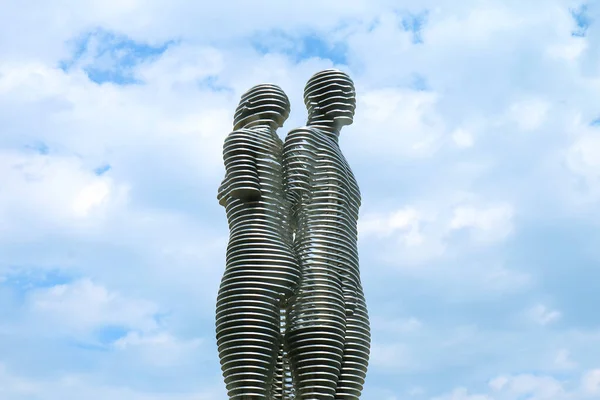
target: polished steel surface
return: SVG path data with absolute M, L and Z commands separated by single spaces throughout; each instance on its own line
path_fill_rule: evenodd
M 348 75 L 338 70 L 330 69 L 315 74 L 306 85 L 304 98 L 309 114 L 307 126 L 290 131 L 285 141 L 283 157 L 286 194 L 291 204 L 295 233 L 294 250 L 299 259 L 302 277 L 298 293 L 290 303 L 286 340 L 297 397 L 304 399 L 358 399 L 362 392 L 368 364 L 370 343 L 370 331 L 368 315 L 360 278 L 357 245 L 357 223 L 361 198 L 358 184 L 338 144 L 338 138 L 341 128 L 352 123 L 356 105 L 354 84 Z
M 280 346 L 276 367 L 275 375 L 273 381 L 273 387 L 271 395 L 273 400 L 288 400 L 295 399 L 295 390 L 289 357 L 287 347 L 285 340 L 282 340 Z M 281 311 L 281 321 L 280 330 L 282 339 L 285 338 L 285 334 L 287 327 L 287 309 L 285 306 Z
M 225 269 L 217 299 L 216 320 L 217 344 L 225 383 L 230 399 L 270 399 L 274 374 L 282 337 L 280 330 L 281 310 L 298 285 L 300 273 L 295 256 L 292 251 L 292 237 L 288 222 L 289 210 L 284 192 L 282 172 L 282 143 L 275 130 L 282 125 L 289 113 L 289 102 L 284 92 L 276 85 L 257 85 L 243 95 L 235 115 L 234 130 L 225 140 L 223 152 L 226 174 L 218 193 L 219 203 L 225 207 L 230 230 Z
M 243 95 L 234 118 L 234 131 L 226 138 L 223 151 L 226 175 L 218 194 L 219 203 L 225 207 L 230 230 L 225 269 L 217 301 L 217 341 L 223 374 L 230 399 L 358 399 L 362 392 L 369 359 L 370 331 L 368 315 L 360 278 L 357 245 L 357 222 L 361 198 L 357 182 L 338 144 L 338 138 L 341 128 L 352 123 L 356 105 L 354 84 L 348 75 L 338 70 L 330 69 L 315 74 L 306 84 L 304 100 L 309 114 L 307 126 L 290 131 L 284 145 L 275 132 L 289 115 L 289 102 L 281 89 L 274 85 L 257 85 Z

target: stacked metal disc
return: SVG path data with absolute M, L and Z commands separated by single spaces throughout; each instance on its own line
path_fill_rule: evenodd
M 274 373 L 281 342 L 281 309 L 299 283 L 300 273 L 292 248 L 292 235 L 289 222 L 289 209 L 284 192 L 282 172 L 282 143 L 275 131 L 289 115 L 289 102 L 284 92 L 276 85 L 257 85 L 243 95 L 235 115 L 234 130 L 225 140 L 223 155 L 226 169 L 226 176 L 219 190 L 218 199 L 225 206 L 230 232 L 225 269 L 217 299 L 216 326 L 217 343 L 224 379 L 230 399 L 271 399 Z
M 293 382 L 293 377 L 286 343 L 282 340 L 277 360 L 273 382 L 273 387 L 271 395 L 273 400 L 291 400 L 295 399 L 295 390 Z M 281 320 L 280 329 L 281 337 L 284 338 L 287 327 L 287 315 L 286 307 L 283 307 L 281 311 Z
M 299 292 L 291 304 L 286 338 L 297 396 L 302 399 L 358 399 L 362 390 L 369 360 L 370 333 L 368 315 L 360 280 L 357 244 L 357 224 L 360 196 L 358 185 L 338 145 L 337 138 L 339 128 L 352 122 L 355 105 L 354 85 L 346 73 L 336 70 L 327 70 L 314 75 L 305 86 L 305 101 L 309 110 L 309 126 L 291 131 L 285 141 L 283 155 L 288 197 L 295 212 L 296 237 L 293 245 L 300 262 L 302 277 Z

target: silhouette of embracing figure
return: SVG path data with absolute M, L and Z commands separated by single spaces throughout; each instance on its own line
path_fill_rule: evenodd
M 227 173 L 219 194 L 220 203 L 226 207 L 230 228 L 227 262 L 217 304 L 217 339 L 225 381 L 231 399 L 354 399 L 361 396 L 369 360 L 370 330 L 367 309 L 360 279 L 357 245 L 357 222 L 361 198 L 357 182 L 337 142 L 341 128 L 352 123 L 356 105 L 354 84 L 347 74 L 334 68 L 314 74 L 305 86 L 304 100 L 308 110 L 308 125 L 290 131 L 283 146 L 275 132 L 289 114 L 288 97 L 275 85 L 259 85 L 244 95 L 236 113 L 235 131 L 225 140 L 224 157 Z M 270 87 L 268 95 L 257 88 Z

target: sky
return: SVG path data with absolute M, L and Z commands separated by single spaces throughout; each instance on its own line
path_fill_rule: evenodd
M 306 123 L 301 91 L 311 74 L 332 66 L 348 72 L 357 86 L 357 110 L 354 124 L 343 129 L 339 142 L 360 184 L 363 198 L 359 226 L 360 267 L 372 325 L 371 360 L 363 400 L 600 400 L 600 135 L 600 3 L 565 0 L 311 0 L 283 2 L 277 0 L 194 2 L 179 0 L 0 0 L 0 398 L 4 400 L 226 400 L 214 338 L 214 310 L 228 236 L 225 214 L 215 197 L 224 173 L 221 151 L 240 95 L 256 83 L 280 84 L 292 101 L 292 113 L 279 135 Z

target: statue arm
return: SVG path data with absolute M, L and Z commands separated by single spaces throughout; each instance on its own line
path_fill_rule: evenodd
M 218 198 L 220 204 L 225 206 L 227 198 L 231 197 L 248 202 L 260 200 L 261 195 L 260 184 L 256 162 L 256 158 L 258 151 L 258 147 L 251 131 L 247 130 L 238 130 L 229 134 L 224 143 L 223 150 L 223 156 L 226 172 L 225 180 L 219 189 Z

